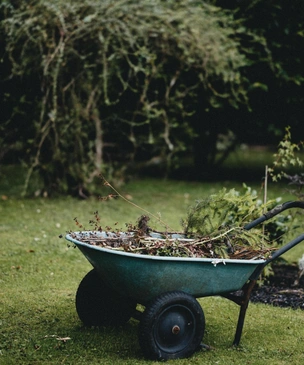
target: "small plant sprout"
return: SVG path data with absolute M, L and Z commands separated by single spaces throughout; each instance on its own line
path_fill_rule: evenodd
M 282 140 L 279 144 L 277 153 L 274 154 L 274 162 L 272 167 L 268 167 L 268 172 L 274 183 L 283 178 L 288 178 L 289 176 L 286 171 L 289 167 L 297 167 L 302 168 L 304 164 L 302 160 L 297 156 L 297 152 L 300 152 L 304 145 L 304 141 L 300 141 L 299 143 L 293 143 L 291 139 L 291 133 L 289 125 L 285 130 L 285 134 Z

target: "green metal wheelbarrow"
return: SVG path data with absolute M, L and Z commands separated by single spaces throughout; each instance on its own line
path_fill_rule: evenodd
M 246 313 L 251 293 L 264 267 L 304 240 L 304 233 L 276 251 L 267 260 L 247 260 L 165 257 L 137 254 L 121 251 L 117 251 L 81 242 L 83 235 L 100 235 L 104 238 L 112 235 L 107 232 L 93 232 L 87 231 L 67 234 L 66 239 L 76 245 L 92 265 L 93 269 L 83 278 L 78 288 L 76 296 L 76 309 L 80 319 L 85 325 L 90 326 L 120 325 L 127 322 L 131 317 L 139 320 L 139 344 L 146 358 L 157 360 L 164 360 L 188 357 L 199 349 L 204 335 L 205 325 L 205 317 L 201 306 L 195 298 L 211 296 L 221 296 L 233 301 L 240 306 L 239 316 L 233 345 L 237 346 L 240 341 Z M 295 201 L 282 204 L 269 211 L 259 218 L 243 227 L 248 230 L 269 219 L 287 209 L 296 207 L 304 209 L 304 202 Z M 145 308 L 138 311 L 138 304 Z

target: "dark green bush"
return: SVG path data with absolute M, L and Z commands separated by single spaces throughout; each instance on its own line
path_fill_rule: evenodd
M 0 137 L 2 148 L 15 148 L 17 132 L 22 159 L 30 167 L 24 191 L 29 184 L 33 170 L 37 170 L 43 179 L 45 190 L 82 194 L 91 189 L 91 184 L 101 171 L 118 179 L 134 161 L 149 159 L 156 156 L 168 166 L 184 151 L 190 150 L 196 131 L 191 123 L 198 104 L 203 105 L 206 110 L 226 105 L 236 106 L 247 101 L 247 82 L 240 71 L 250 63 L 240 48 L 239 37 L 245 30 L 240 23 L 235 22 L 231 13 L 205 3 L 192 0 L 177 1 L 145 0 L 140 1 L 88 0 L 76 1 L 48 0 L 2 2 L 1 13 L 4 18 L 1 24 L 1 41 L 6 48 L 2 58 L 2 68 L 5 72 L 5 93 L 2 101 L 5 111 L 5 137 Z M 199 123 L 204 124 L 203 118 Z

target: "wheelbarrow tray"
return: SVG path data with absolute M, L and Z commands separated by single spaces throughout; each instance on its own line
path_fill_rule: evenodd
M 139 303 L 144 303 L 165 292 L 179 290 L 198 298 L 207 296 L 220 295 L 227 293 L 234 292 L 241 289 L 258 267 L 265 264 L 266 261 L 261 259 L 257 260 L 220 259 L 176 257 L 158 256 L 139 254 L 122 251 L 89 244 L 81 241 L 84 234 L 88 235 L 92 234 L 97 235 L 104 239 L 110 233 L 99 232 L 76 233 L 66 235 L 66 239 L 74 243 L 98 272 L 103 281 L 115 291 L 119 292 L 123 296 L 134 299 Z

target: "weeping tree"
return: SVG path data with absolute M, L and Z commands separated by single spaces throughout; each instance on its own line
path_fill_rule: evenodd
M 245 52 L 241 52 L 240 35 L 246 31 L 240 22 L 234 22 L 233 13 L 200 1 L 188 0 L 179 1 L 143 0 L 139 2 L 132 0 L 76 0 L 33 0 L 27 1 L 2 2 L 1 42 L 5 51 L 2 56 L 3 83 L 5 87 L 2 102 L 5 118 L 0 135 L 0 145 L 3 151 L 18 146 L 28 169 L 24 192 L 26 192 L 35 171 L 42 177 L 44 190 L 49 192 L 56 191 L 83 195 L 90 191 L 96 177 L 101 173 L 118 179 L 137 161 L 150 159 L 156 156 L 169 168 L 182 153 L 190 151 L 197 132 L 197 123 L 207 131 L 212 128 L 203 117 L 193 119 L 199 105 L 207 110 L 224 105 L 236 106 L 247 103 L 247 81 L 240 71 L 250 63 Z M 253 43 L 259 41 L 246 33 Z

